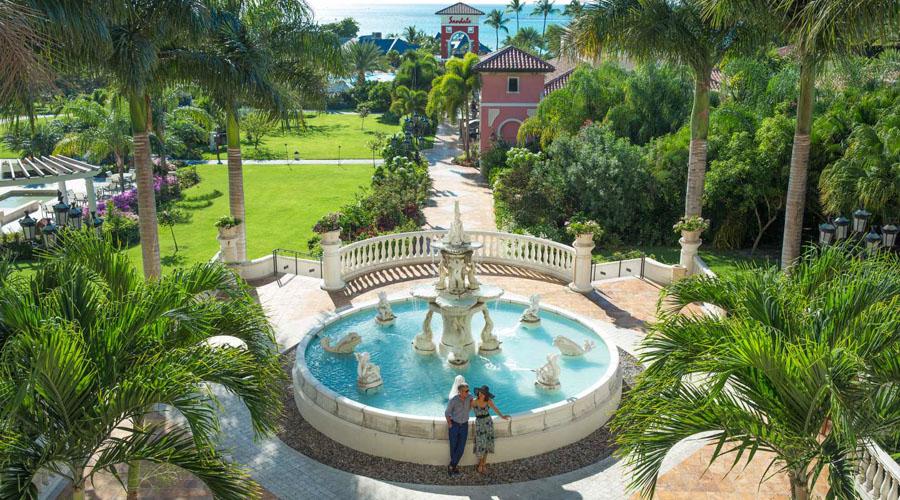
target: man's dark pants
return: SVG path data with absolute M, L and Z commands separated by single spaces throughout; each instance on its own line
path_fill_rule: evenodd
M 449 431 L 450 457 L 450 466 L 455 467 L 457 466 L 464 452 L 468 433 L 468 423 L 461 423 L 452 422 Z

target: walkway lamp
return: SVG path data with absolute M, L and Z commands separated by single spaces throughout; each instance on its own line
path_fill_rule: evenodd
M 826 222 L 826 223 L 819 224 L 819 244 L 825 246 L 831 244 L 834 240 L 836 232 L 836 228 L 835 225 Z
M 55 225 L 61 228 L 66 226 L 68 221 L 69 212 L 71 207 L 63 201 L 62 195 L 60 194 L 58 199 L 58 203 L 53 206 L 54 218 Z
M 297 151 L 295 150 L 293 154 L 295 163 L 296 161 L 297 163 L 300 159 L 299 151 Z
M 892 249 L 896 241 L 897 235 L 900 230 L 897 225 L 890 224 L 882 227 L 882 245 L 887 249 Z
M 102 232 L 103 218 L 97 217 L 96 212 L 91 212 L 91 224 L 96 233 L 98 237 L 102 237 Z
M 78 230 L 82 229 L 82 221 L 83 213 L 81 208 L 73 205 L 69 212 L 68 217 L 68 227 Z
M 861 234 L 865 233 L 868 220 L 872 214 L 864 209 L 860 209 L 853 212 L 853 232 Z
M 876 232 L 874 227 L 866 234 L 864 239 L 867 251 L 871 254 L 877 251 L 881 243 L 882 239 L 880 235 Z
M 42 232 L 45 247 L 50 248 L 54 247 L 56 245 L 58 229 L 58 226 L 52 222 L 43 227 Z
M 32 219 L 28 213 L 29 212 L 25 212 L 25 216 L 18 221 L 21 227 L 26 241 L 33 242 L 35 238 L 36 228 L 37 222 L 33 217 Z
M 847 237 L 849 228 L 850 222 L 846 217 L 840 216 L 834 219 L 833 224 L 836 229 L 835 236 L 838 241 L 845 239 Z

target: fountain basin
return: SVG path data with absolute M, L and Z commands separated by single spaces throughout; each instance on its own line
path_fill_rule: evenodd
M 614 326 L 584 318 L 551 306 L 544 306 L 542 326 L 530 330 L 508 320 L 519 316 L 529 303 L 523 297 L 505 297 L 488 306 L 502 344 L 502 353 L 488 357 L 476 356 L 464 371 L 456 371 L 437 355 L 423 356 L 410 350 L 411 339 L 417 334 L 428 305 L 403 294 L 390 301 L 398 317 L 395 326 L 377 327 L 374 321 L 376 301 L 337 314 L 308 330 L 298 346 L 293 372 L 295 400 L 303 417 L 326 436 L 359 451 L 396 460 L 442 465 L 448 461 L 447 425 L 442 413 L 452 377 L 461 372 L 472 386 L 489 384 L 501 410 L 513 417 L 510 421 L 494 418 L 497 452 L 489 458 L 493 462 L 506 461 L 540 454 L 580 440 L 606 423 L 619 403 L 621 392 L 621 374 L 616 346 L 605 338 L 604 331 L 616 330 Z M 382 369 L 385 384 L 373 394 L 360 393 L 350 385 L 355 368 L 352 358 L 321 354 L 318 339 L 323 336 L 337 338 L 352 330 L 358 330 L 364 339 L 356 350 L 370 352 Z M 534 387 L 531 369 L 538 368 L 546 354 L 556 351 L 551 338 L 556 334 L 592 339 L 598 346 L 582 359 L 562 360 L 561 391 L 547 391 Z M 475 463 L 469 443 L 463 464 Z M 440 321 L 434 321 L 435 341 L 441 338 Z M 480 329 L 480 319 L 476 318 L 475 330 Z M 469 441 L 474 439 L 474 429 L 470 430 Z

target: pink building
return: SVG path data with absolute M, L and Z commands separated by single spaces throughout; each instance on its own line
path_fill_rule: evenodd
M 534 113 L 545 92 L 545 80 L 548 74 L 555 72 L 555 67 L 539 58 L 521 50 L 510 46 L 489 54 L 474 67 L 481 75 L 480 127 L 479 131 L 481 152 L 487 151 L 490 147 L 491 141 L 499 139 L 514 145 L 521 123 Z

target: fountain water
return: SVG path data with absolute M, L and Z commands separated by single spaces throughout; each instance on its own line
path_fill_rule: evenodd
M 454 204 L 454 219 L 448 232 L 442 240 L 432 244 L 440 253 L 438 280 L 433 284 L 414 287 L 410 292 L 414 297 L 425 300 L 430 307 L 423 324 L 422 331 L 413 341 L 414 350 L 422 354 L 431 354 L 435 352 L 430 323 L 435 311 L 441 315 L 443 322 L 443 331 L 437 352 L 446 356 L 449 363 L 456 367 L 463 367 L 468 364 L 470 356 L 476 352 L 476 345 L 471 326 L 473 316 L 481 312 L 485 321 L 477 350 L 482 356 L 500 352 L 500 342 L 493 332 L 493 326 L 486 303 L 503 295 L 504 291 L 497 286 L 480 284 L 475 275 L 474 252 L 482 247 L 481 243 L 471 241 L 463 229 L 458 200 Z

